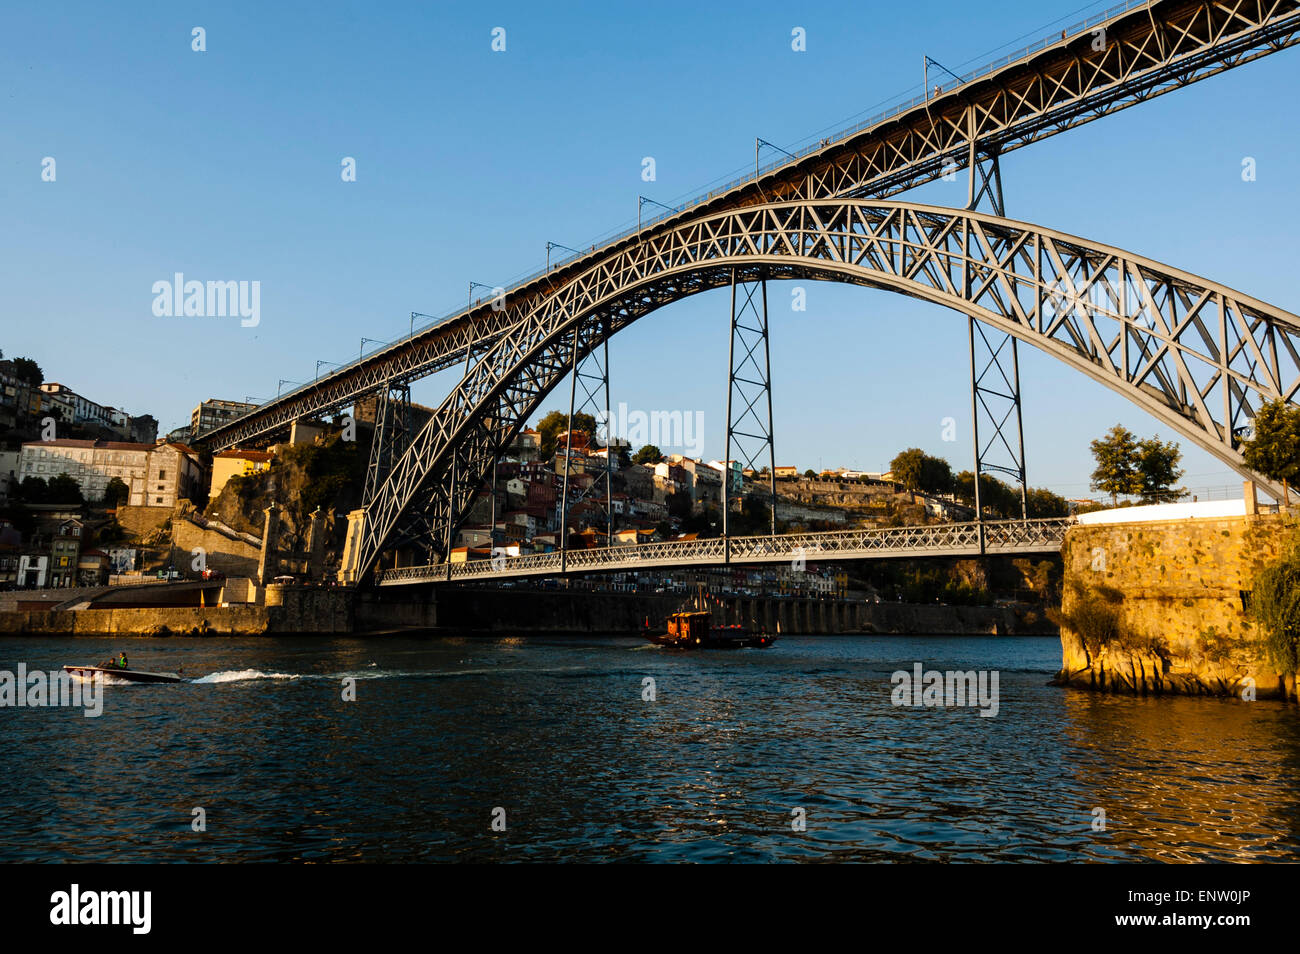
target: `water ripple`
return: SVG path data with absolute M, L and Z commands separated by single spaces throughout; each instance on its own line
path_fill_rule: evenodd
M 14 708 L 1 711 L 14 764 L 0 776 L 0 861 L 796 861 L 1244 861 L 1300 859 L 1300 731 L 1294 705 L 1197 698 L 1109 697 L 1047 686 L 1060 656 L 1056 640 L 788 637 L 769 650 L 688 655 L 651 651 L 632 639 L 352 639 L 134 640 L 130 653 L 139 666 L 188 674 L 183 685 L 107 688 L 101 718 L 86 719 L 79 710 Z M 894 708 L 889 675 L 918 663 L 932 669 L 994 669 L 1000 673 L 1000 714 L 983 719 L 975 708 Z M 0 669 L 54 669 L 116 650 L 107 640 L 7 640 L 0 644 Z M 505 809 L 506 831 L 491 830 L 495 808 Z M 207 831 L 192 831 L 195 808 L 205 812 Z M 645 678 L 654 678 L 655 701 L 644 701 Z M 1105 810 L 1106 830 L 1093 830 L 1097 809 Z

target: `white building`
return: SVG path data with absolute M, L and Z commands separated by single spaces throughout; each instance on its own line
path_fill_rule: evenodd
M 124 416 L 115 409 L 101 405 L 78 394 L 65 385 L 57 382 L 45 382 L 39 387 L 45 396 L 43 407 L 60 409 L 63 422 L 82 424 L 96 424 L 108 427 L 116 426 L 115 415 Z
M 156 445 L 123 442 L 60 439 L 23 443 L 18 474 L 20 480 L 31 476 L 47 481 L 64 473 L 77 480 L 84 498 L 93 501 L 102 500 L 108 485 L 115 476 L 129 487 L 128 505 L 173 508 L 179 499 L 202 494 L 202 470 L 196 453 L 185 445 L 164 443 Z

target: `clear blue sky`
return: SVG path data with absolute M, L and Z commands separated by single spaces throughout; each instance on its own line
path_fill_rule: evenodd
M 468 280 L 494 285 L 543 266 L 547 240 L 579 247 L 634 220 L 638 192 L 667 202 L 752 166 L 754 136 L 788 146 L 919 89 L 923 53 L 961 72 L 1103 8 L 1059 1 L 983 4 L 941 3 L 366 4 L 8 4 L 0 19 L 0 350 L 37 359 L 47 375 L 95 400 L 158 417 L 164 430 L 182 424 L 200 399 L 273 396 L 279 379 L 310 380 L 317 361 L 355 358 L 362 336 L 388 339 L 406 332 L 410 310 L 441 315 L 464 301 Z M 1300 52 L 1287 51 L 1006 156 L 1003 169 L 1009 215 L 1117 245 L 1228 284 L 1291 311 L 1300 311 L 1294 264 Z M 969 402 L 964 317 L 885 292 L 810 282 L 808 312 L 791 313 L 788 287 L 771 288 L 778 463 L 882 469 L 897 450 L 914 444 L 969 468 Z M 728 298 L 717 291 L 665 308 L 612 341 L 615 405 L 704 412 L 707 456 L 722 455 Z M 1025 346 L 1022 367 L 1030 482 L 1074 496 L 1087 492 L 1088 441 L 1119 421 L 1141 434 L 1176 437 L 1116 395 Z M 261 281 L 261 325 L 244 329 L 236 319 L 154 317 L 152 285 L 179 271 L 194 279 Z M 1235 483 L 1230 471 L 1183 440 L 1188 487 Z M 907 197 L 958 206 L 966 185 L 935 183 Z M 436 404 L 449 385 L 444 373 L 419 386 L 416 399 Z M 1242 157 L 1256 157 L 1258 181 L 1241 182 Z M 792 27 L 806 28 L 807 52 L 791 51 Z M 357 182 L 340 180 L 341 159 L 356 158 Z M 641 181 L 642 157 L 656 158 L 657 182 Z M 943 442 L 940 421 L 958 420 L 958 442 Z M 206 53 L 190 50 L 194 26 L 206 29 Z M 40 180 L 45 156 L 57 160 L 57 181 Z M 506 52 L 490 50 L 495 26 L 506 28 Z M 568 404 L 566 385 L 545 407 Z

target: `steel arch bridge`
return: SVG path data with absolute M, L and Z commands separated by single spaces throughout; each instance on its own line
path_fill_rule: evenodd
M 1300 385 L 1300 317 L 1207 279 L 1104 244 L 988 214 L 914 204 L 841 198 L 784 202 L 724 211 L 662 230 L 584 269 L 528 308 L 477 360 L 377 486 L 365 508 L 351 515 L 344 558 L 344 580 L 357 582 L 374 566 L 382 551 L 404 543 L 446 540 L 505 447 L 550 391 L 596 348 L 626 326 L 664 305 L 703 291 L 744 282 L 786 279 L 829 280 L 883 289 L 944 305 L 1031 345 L 1119 393 L 1247 477 L 1236 435 L 1262 400 L 1294 400 Z
M 680 209 L 644 223 L 510 286 L 505 309 L 478 302 L 423 328 L 412 327 L 411 334 L 264 403 L 242 417 L 197 438 L 214 452 L 248 443 L 267 443 L 296 421 L 349 407 L 393 383 L 405 384 L 461 363 L 467 353 L 480 357 L 526 313 L 585 270 L 634 250 L 642 241 L 708 215 L 772 202 L 852 197 L 884 199 L 963 168 L 971 175 L 970 205 L 976 205 L 975 182 L 990 159 L 1193 84 L 1300 43 L 1300 0 L 1127 0 L 1103 16 L 964 77 L 942 80 L 934 89 L 761 170 L 690 200 Z

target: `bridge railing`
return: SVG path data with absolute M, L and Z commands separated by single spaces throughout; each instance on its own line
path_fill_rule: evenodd
M 930 552 L 963 554 L 979 552 L 982 526 L 985 553 L 1032 551 L 1059 547 L 1073 518 L 1044 518 L 1022 521 L 975 522 L 793 534 L 674 541 L 573 550 L 564 555 L 557 551 L 513 557 L 504 556 L 450 564 L 444 563 L 388 569 L 375 574 L 378 585 L 444 580 L 559 574 L 564 568 L 571 572 L 612 571 L 677 564 L 765 563 L 826 560 L 880 553 L 906 555 Z
M 674 211 L 662 211 L 641 219 L 636 226 L 613 230 L 596 238 L 588 252 L 578 252 L 554 260 L 549 266 L 517 277 L 504 284 L 507 296 L 558 269 L 574 263 L 604 247 L 621 241 L 677 215 L 736 189 L 755 182 L 767 175 L 832 145 L 836 145 L 863 131 L 916 107 L 937 96 L 952 91 L 989 75 L 1011 64 L 1060 42 L 1065 38 L 1075 36 L 1132 9 L 1146 5 L 1150 0 L 1126 0 L 1058 32 L 1050 34 L 1035 42 L 943 83 L 933 83 L 930 90 L 896 102 L 866 119 L 840 129 L 829 136 L 811 137 L 791 148 L 787 154 L 758 167 L 754 172 L 733 178 L 720 185 L 671 201 Z M 469 309 L 460 306 L 408 333 L 385 343 L 389 347 L 400 344 L 466 313 Z M 351 370 L 386 349 L 382 348 L 366 357 L 360 357 L 338 366 L 328 377 Z M 294 388 L 266 404 L 275 403 L 312 387 L 320 382 L 314 381 Z

